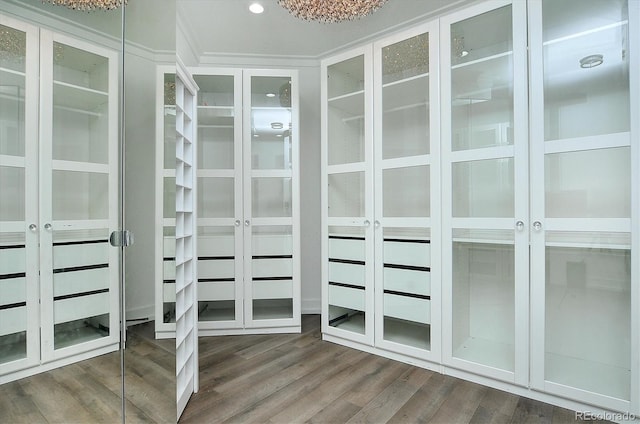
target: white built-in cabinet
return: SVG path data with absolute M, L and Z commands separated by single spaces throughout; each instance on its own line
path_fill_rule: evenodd
M 482 2 L 413 29 L 322 61 L 323 128 L 322 173 L 323 338 L 574 409 L 640 413 L 640 119 L 640 4 L 636 1 L 576 1 L 531 0 Z
M 118 55 L 113 51 L 0 15 L 3 46 L 0 52 L 0 244 L 0 383 L 117 349 L 119 344 L 118 250 L 109 246 L 110 232 L 118 228 Z
M 326 129 L 322 137 L 324 220 L 322 239 L 324 256 L 323 331 L 327 337 L 335 336 L 423 359 L 440 359 L 440 287 L 430 282 L 439 280 L 440 229 L 431 225 L 439 220 L 439 161 L 439 149 L 438 118 L 438 62 L 429 59 L 438 56 L 438 26 L 428 24 L 323 62 L 323 122 Z
M 199 335 L 289 332 L 300 332 L 300 265 L 298 115 L 297 72 L 292 70 L 258 70 L 222 68 L 191 68 L 193 77 L 199 88 L 197 111 L 198 132 L 197 177 L 198 305 Z M 160 198 L 156 201 L 157 219 L 157 295 L 163 302 L 157 304 L 156 335 L 172 337 L 175 328 L 172 323 L 174 271 L 172 237 L 173 213 L 169 208 L 171 201 Z M 158 138 L 158 178 L 157 193 L 167 199 L 174 197 L 172 189 L 171 149 L 167 147 L 162 157 L 161 134 Z M 157 105 L 163 116 L 158 117 L 159 131 L 171 131 L 171 98 Z M 170 70 L 159 69 L 158 92 L 162 93 L 172 85 Z

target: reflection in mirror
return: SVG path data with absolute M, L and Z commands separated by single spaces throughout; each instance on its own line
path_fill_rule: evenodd
M 5 0 L 0 7 L 0 265 L 0 422 L 122 422 L 124 405 L 127 421 L 166 422 L 175 421 L 175 341 L 155 341 L 153 330 L 154 289 L 153 280 L 153 210 L 147 207 L 153 203 L 154 156 L 149 154 L 155 147 L 155 84 L 150 78 L 158 64 L 175 63 L 175 1 L 138 0 L 127 5 L 126 32 L 122 25 L 124 8 L 108 11 L 80 12 L 34 0 Z M 128 228 L 136 234 L 137 244 L 126 251 L 125 312 L 120 314 L 119 273 L 124 267 L 117 249 L 108 245 L 109 232 L 122 226 L 122 205 Z M 127 170 L 125 202 L 120 200 L 120 169 Z M 121 354 L 120 330 L 123 317 L 127 323 L 126 350 Z M 126 164 L 119 165 L 121 139 L 126 139 Z M 123 379 L 121 361 L 124 355 L 125 401 L 122 397 Z M 126 101 L 126 119 L 120 115 L 123 97 Z M 120 85 L 124 80 L 125 96 L 121 96 Z

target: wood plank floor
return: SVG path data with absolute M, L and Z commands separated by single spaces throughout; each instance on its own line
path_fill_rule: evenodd
M 321 341 L 319 315 L 304 315 L 303 330 L 300 335 L 271 335 L 208 337 L 200 339 L 200 391 L 192 397 L 180 421 L 184 424 L 223 423 L 270 423 L 274 424 L 305 423 L 538 423 L 576 423 L 575 412 L 550 405 L 341 346 Z
M 193 396 L 180 422 L 185 424 L 228 423 L 264 423 L 279 424 L 302 423 L 547 423 L 552 424 L 575 423 L 574 412 L 323 341 L 320 332 L 320 316 L 304 315 L 302 334 L 208 337 L 200 338 L 200 391 Z M 103 356 L 0 386 L 0 424 L 27 423 L 120 423 L 119 353 Z M 126 355 L 127 423 L 175 423 L 175 340 L 153 340 L 152 322 L 130 331 Z
M 120 353 L 114 352 L 9 383 L 0 386 L 0 424 L 71 423 L 91 424 L 96 423 L 121 423 L 121 411 Z M 125 352 L 126 419 L 127 423 L 175 423 L 176 410 L 175 401 L 175 340 L 153 340 L 153 323 L 132 327 L 128 334 L 127 348 Z

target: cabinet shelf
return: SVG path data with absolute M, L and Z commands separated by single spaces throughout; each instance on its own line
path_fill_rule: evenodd
M 512 82 L 512 69 L 513 53 L 510 51 L 451 66 L 452 74 L 452 100 L 456 106 L 456 100 L 462 100 L 475 102 L 493 100 L 500 90 L 508 88 Z M 509 96 L 509 92 L 505 92 L 505 96 Z
M 2 82 L 3 90 L 5 86 L 15 86 L 24 89 L 25 81 L 26 74 L 24 72 L 16 71 L 11 69 L 0 67 L 0 79 Z
M 346 113 L 353 117 L 363 116 L 364 112 L 364 90 L 359 91 L 335 97 L 328 99 L 328 103 L 329 107 L 337 109 Z
M 107 104 L 108 100 L 108 93 L 58 81 L 54 81 L 53 93 L 54 97 L 54 107 L 64 107 L 78 110 L 91 111 L 95 111 Z
M 234 108 L 225 106 L 198 106 L 198 126 L 223 126 L 232 127 L 234 122 Z
M 429 94 L 429 74 L 425 73 L 413 77 L 389 83 L 383 85 L 383 112 L 388 113 L 418 107 L 423 107 L 428 104 Z

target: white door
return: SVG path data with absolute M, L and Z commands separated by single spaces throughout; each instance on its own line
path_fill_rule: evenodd
M 39 226 L 37 205 L 38 201 L 37 119 L 38 113 L 38 28 L 0 15 L 0 30 L 4 39 L 13 41 L 0 57 L 0 305 L 0 367 L 2 375 L 38 364 L 40 359 L 38 274 L 39 264 L 38 252 Z
M 374 45 L 374 96 L 377 100 L 374 106 L 374 158 L 375 218 L 374 222 L 375 254 L 375 291 L 376 297 L 375 344 L 379 347 L 425 359 L 440 360 L 440 194 L 438 60 L 438 25 L 430 24 L 413 29 L 410 33 L 402 33 Z
M 198 220 L 198 309 L 201 334 L 211 329 L 231 329 L 243 327 L 243 236 L 244 232 L 242 203 L 243 199 L 242 98 L 242 74 L 240 70 L 196 68 L 194 78 L 199 88 L 197 111 L 198 119 L 198 185 L 199 189 L 197 202 Z
M 117 54 L 113 51 L 42 29 L 40 41 L 40 67 L 41 71 L 39 208 L 41 316 L 43 361 L 49 361 L 91 350 L 116 350 L 119 342 L 119 252 L 109 245 L 109 234 L 119 226 L 118 179 L 118 84 Z
M 243 134 L 244 214 L 244 311 L 246 328 L 278 327 L 279 331 L 290 326 L 291 331 L 299 331 L 300 321 L 300 263 L 298 149 L 298 80 L 296 71 L 264 70 L 245 70 L 243 76 L 244 130 Z
M 531 153 L 532 363 L 532 384 L 535 389 L 621 411 L 637 411 L 640 406 L 638 369 L 639 245 L 639 180 L 640 145 L 638 123 L 640 4 L 636 1 L 539 1 L 530 1 L 531 59 Z
M 528 300 L 529 287 L 527 214 L 528 210 L 528 149 L 526 15 L 526 3 L 499 1 L 483 3 L 441 20 L 442 133 L 443 201 L 443 362 L 447 365 L 525 386 L 528 382 Z
M 184 410 L 191 395 L 198 391 L 198 371 L 197 252 L 196 196 L 197 188 L 196 172 L 197 156 L 197 85 L 181 62 L 177 59 L 176 86 L 176 172 L 175 176 L 176 186 L 175 204 L 176 216 L 175 236 L 176 240 L 175 252 L 176 274 L 176 301 L 175 305 L 176 323 L 176 368 L 177 414 L 178 419 Z
M 371 46 L 354 50 L 326 60 L 322 65 L 322 117 L 323 121 L 322 158 L 322 235 L 323 333 L 371 345 L 374 343 L 374 300 L 373 191 L 373 86 L 372 69 L 373 63 Z

